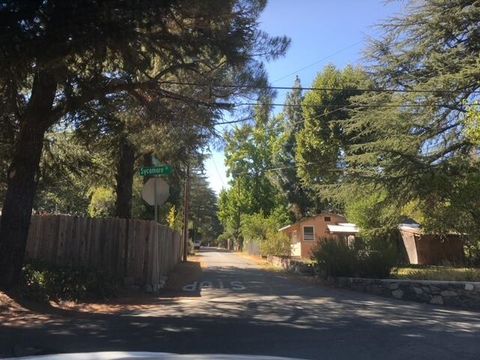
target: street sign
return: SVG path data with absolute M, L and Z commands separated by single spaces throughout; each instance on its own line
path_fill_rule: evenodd
M 169 165 L 160 165 L 162 166 L 146 167 L 142 167 L 140 170 L 140 175 L 143 176 L 163 176 L 170 175 L 173 171 L 172 167 Z
M 157 205 L 161 205 L 168 199 L 169 195 L 169 186 L 167 182 L 160 178 L 150 178 L 144 185 L 142 191 L 142 197 L 148 204 L 153 206 Z

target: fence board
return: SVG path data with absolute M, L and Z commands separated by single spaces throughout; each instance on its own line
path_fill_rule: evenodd
M 95 268 L 120 278 L 130 278 L 141 286 L 153 281 L 158 282 L 159 277 L 168 273 L 181 260 L 183 245 L 179 234 L 165 226 L 157 224 L 152 221 L 119 219 L 95 219 L 62 215 L 32 215 L 26 250 L 26 258 L 39 260 L 58 265 L 66 265 L 85 266 Z

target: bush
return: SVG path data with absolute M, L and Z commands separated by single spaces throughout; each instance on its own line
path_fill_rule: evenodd
M 342 276 L 351 277 L 385 278 L 389 277 L 390 273 L 396 262 L 396 253 L 394 248 L 385 244 L 376 244 L 361 250 L 350 247 L 342 241 L 328 239 L 320 242 L 313 253 L 313 259 L 317 261 L 317 266 L 321 274 L 327 277 L 331 276 L 336 277 Z
M 470 266 L 476 267 L 480 267 L 480 241 L 478 238 L 470 239 L 472 238 L 467 238 L 465 242 L 465 244 L 464 248 L 466 264 Z
M 50 300 L 71 300 L 75 301 L 84 300 L 104 299 L 116 296 L 120 283 L 119 279 L 106 275 L 102 272 L 84 267 L 62 266 L 54 266 L 41 263 L 29 263 L 24 266 L 22 273 L 22 281 L 20 287 L 20 291 L 23 296 L 28 299 L 40 302 L 46 302 Z
M 395 263 L 392 259 L 391 256 L 387 255 L 383 252 L 377 250 L 373 250 L 367 252 L 359 253 L 358 260 L 358 276 L 362 277 L 371 278 L 388 278 Z
M 288 211 L 281 207 L 276 209 L 270 216 L 264 216 L 262 212 L 249 215 L 242 215 L 241 222 L 241 231 L 245 241 L 246 248 L 248 251 L 257 255 L 259 249 L 262 256 L 266 256 L 270 255 L 277 256 L 290 256 L 291 252 L 291 248 L 290 239 L 285 235 L 278 232 L 278 229 L 283 226 L 288 222 Z
M 114 214 L 115 202 L 115 195 L 113 190 L 109 188 L 103 187 L 99 187 L 91 190 L 91 199 L 90 203 L 88 207 L 88 213 L 90 217 L 95 218 L 100 218 L 109 217 Z
M 357 263 L 356 251 L 343 242 L 329 239 L 323 239 L 325 240 L 320 240 L 317 246 L 313 251 L 313 259 L 316 260 L 317 266 L 322 274 L 327 277 L 334 276 L 332 277 L 345 276 L 354 276 L 356 271 Z
M 279 232 L 275 232 L 277 233 L 272 233 L 268 235 L 266 239 L 261 243 L 261 252 L 264 257 L 269 255 L 276 256 L 290 256 L 291 252 L 291 242 L 288 236 Z

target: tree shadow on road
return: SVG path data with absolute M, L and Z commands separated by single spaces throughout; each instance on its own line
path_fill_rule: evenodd
M 202 272 L 202 280 L 218 277 L 226 282 L 232 279 L 243 279 L 244 290 L 234 291 L 224 288 L 199 289 L 199 293 L 193 296 L 189 293 L 183 296 L 159 296 L 147 306 L 131 307 L 128 312 L 93 314 L 89 313 L 72 316 L 72 312 L 50 314 L 47 319 L 34 319 L 25 314 L 24 323 L 18 324 L 8 321 L 0 323 L 0 355 L 18 355 L 18 350 L 29 346 L 44 352 L 111 351 L 158 351 L 180 353 L 217 353 L 286 356 L 309 359 L 323 358 L 327 359 L 416 358 L 423 353 L 425 358 L 446 359 L 456 358 L 475 359 L 480 351 L 480 315 L 474 312 L 453 310 L 421 304 L 414 304 L 343 290 L 333 289 L 298 281 L 280 274 L 258 269 L 241 269 L 231 266 L 218 270 L 208 269 Z M 196 268 L 198 265 L 187 264 L 184 269 Z

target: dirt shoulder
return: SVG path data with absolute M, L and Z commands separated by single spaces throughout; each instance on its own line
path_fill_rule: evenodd
M 159 294 L 148 294 L 141 290 L 122 290 L 119 297 L 103 301 L 83 302 L 64 301 L 58 302 L 51 301 L 45 304 L 32 302 L 21 298 L 14 293 L 10 294 L 0 291 L 0 324 L 7 326 L 25 326 L 52 320 L 58 321 L 63 317 L 67 318 L 79 316 L 102 314 L 122 314 L 150 310 L 171 302 L 177 292 L 181 290 L 183 286 L 199 279 L 202 275 L 202 265 L 205 269 L 206 264 L 201 263 L 200 257 L 192 256 L 187 262 L 177 264 L 174 269 L 169 275 L 165 288 L 161 290 Z

